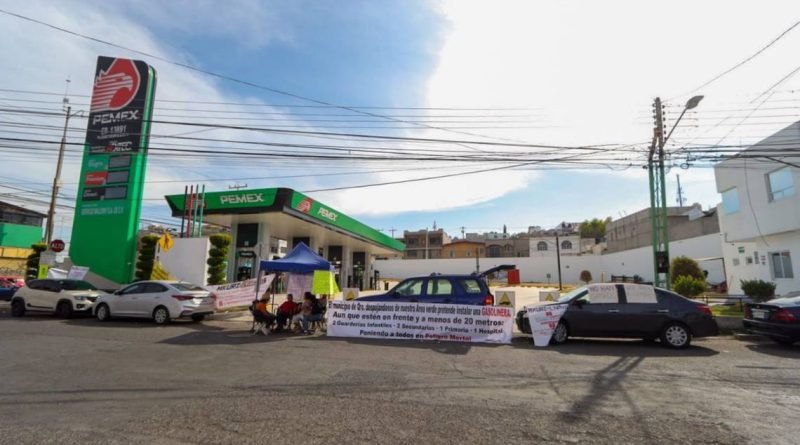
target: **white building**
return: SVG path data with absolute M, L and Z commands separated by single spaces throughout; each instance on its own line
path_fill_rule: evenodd
M 529 239 L 530 245 L 530 257 L 553 256 L 557 255 L 556 236 L 533 236 Z M 559 236 L 558 241 L 561 255 L 576 255 L 581 253 L 581 240 L 580 235 L 576 234 L 577 235 Z
M 741 294 L 741 280 L 760 279 L 777 283 L 776 294 L 781 295 L 800 289 L 800 273 L 795 266 L 800 258 L 800 197 L 796 185 L 800 179 L 800 169 L 767 157 L 780 160 L 781 151 L 795 150 L 800 133 L 799 121 L 741 152 L 745 156 L 726 160 L 715 167 L 716 189 L 722 196 L 722 202 L 719 206 L 720 229 L 723 241 L 723 253 L 730 293 Z

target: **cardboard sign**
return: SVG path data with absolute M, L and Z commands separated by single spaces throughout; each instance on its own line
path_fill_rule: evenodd
M 312 286 L 312 293 L 319 295 L 333 295 L 340 292 L 338 285 L 332 272 L 320 270 L 315 270 L 313 275 Z
M 358 298 L 359 298 L 359 293 L 360 289 L 356 288 L 344 288 L 342 291 L 342 300 L 347 301 L 352 301 Z
M 501 307 L 508 307 L 514 310 L 515 304 L 515 291 L 497 291 L 495 298 L 495 305 Z
M 69 279 L 83 280 L 89 271 L 89 267 L 75 266 L 74 264 L 69 270 L 67 276 L 68 280 Z
M 528 318 L 530 323 L 534 345 L 538 347 L 546 347 L 549 343 L 554 331 L 557 326 L 559 321 L 568 307 L 568 304 L 559 304 L 555 305 L 536 306 L 527 308 Z
M 592 304 L 615 304 L 619 303 L 619 299 L 616 284 L 591 284 L 587 286 L 590 300 Z

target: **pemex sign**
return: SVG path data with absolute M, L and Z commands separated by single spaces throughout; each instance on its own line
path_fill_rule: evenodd
M 156 81 L 156 71 L 143 61 L 99 56 L 96 67 L 74 220 L 70 248 L 70 257 L 74 263 L 90 267 L 92 271 L 112 281 L 123 283 L 132 280 L 135 261 L 152 112 Z

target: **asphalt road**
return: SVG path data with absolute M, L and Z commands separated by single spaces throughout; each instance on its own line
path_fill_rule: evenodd
M 300 444 L 359 443 L 573 443 L 606 444 L 671 443 L 738 444 L 797 443 L 800 431 L 800 346 L 786 349 L 767 342 L 743 341 L 725 337 L 697 341 L 689 351 L 673 351 L 638 341 L 576 340 L 558 348 L 534 349 L 529 338 L 517 337 L 511 345 L 496 346 L 404 341 L 366 341 L 283 335 L 247 337 L 247 324 L 236 322 L 176 323 L 163 327 L 136 321 L 116 321 L 103 324 L 91 319 L 59 320 L 45 315 L 12 320 L 5 312 L 0 317 L 0 444 L 48 443 L 221 444 L 241 443 Z

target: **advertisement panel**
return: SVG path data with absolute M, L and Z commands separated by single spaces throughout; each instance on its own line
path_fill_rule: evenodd
M 504 307 L 440 304 L 373 302 L 330 300 L 327 313 L 327 335 L 334 337 L 347 337 L 393 339 L 451 341 L 473 343 L 503 343 L 507 344 L 511 342 L 513 325 L 513 310 Z
M 144 62 L 136 60 L 99 56 L 96 67 L 86 135 L 70 249 L 70 256 L 73 261 L 91 268 L 93 272 L 118 283 L 131 282 L 136 256 L 137 238 L 144 181 L 156 76 L 155 70 Z

